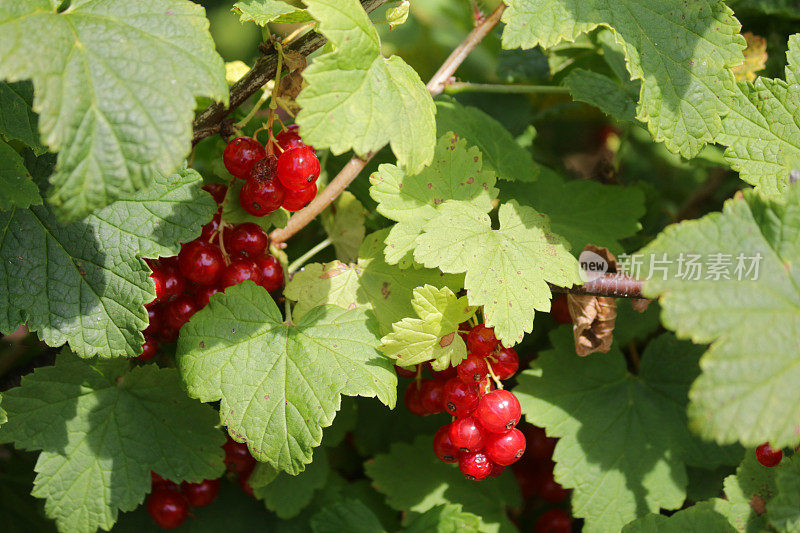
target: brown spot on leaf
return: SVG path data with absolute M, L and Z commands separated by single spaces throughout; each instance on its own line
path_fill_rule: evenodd
M 439 343 L 442 348 L 444 348 L 448 346 L 453 342 L 455 334 L 455 332 L 451 332 L 441 338 Z

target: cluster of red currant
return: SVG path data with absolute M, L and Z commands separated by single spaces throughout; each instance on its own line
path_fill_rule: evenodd
M 224 165 L 233 176 L 245 180 L 239 194 L 239 202 L 243 209 L 254 216 L 264 216 L 282 207 L 290 211 L 299 211 L 316 196 L 317 190 L 316 181 L 320 174 L 320 164 L 312 146 L 304 144 L 299 135 L 296 124 L 277 134 L 274 143 L 270 142 L 266 148 L 255 139 L 250 137 L 241 137 L 234 139 L 227 144 L 223 154 Z M 281 152 L 278 156 L 273 155 L 275 151 Z
M 409 411 L 420 416 L 447 412 L 454 417 L 453 421 L 438 430 L 433 441 L 434 452 L 442 461 L 453 463 L 458 462 L 460 470 L 469 479 L 480 480 L 501 474 L 505 467 L 515 462 L 523 455 L 526 443 L 524 435 L 515 427 L 520 420 L 521 407 L 514 394 L 502 388 L 500 381 L 512 377 L 519 367 L 519 358 L 513 349 L 503 347 L 496 338 L 493 329 L 481 324 L 473 327 L 464 322 L 459 328 L 465 339 L 469 354 L 459 365 L 434 374 L 433 379 L 421 379 L 420 369 L 398 368 L 398 374 L 416 377 L 405 391 L 404 401 Z
M 268 235 L 258 224 L 248 223 L 220 228 L 221 207 L 210 222 L 203 226 L 201 236 L 196 240 L 183 244 L 179 255 L 148 262 L 156 288 L 156 299 L 146 306 L 149 318 L 149 326 L 144 330 L 145 340 L 139 360 L 146 361 L 154 358 L 160 343 L 170 343 L 175 341 L 182 326 L 199 310 L 209 303 L 209 297 L 231 286 L 250 279 L 271 292 L 283 286 L 284 274 L 279 261 L 273 256 L 267 253 Z M 204 187 L 215 199 L 220 207 L 228 190 L 222 184 L 211 184 Z

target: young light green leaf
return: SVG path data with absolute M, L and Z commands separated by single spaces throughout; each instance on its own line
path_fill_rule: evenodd
M 42 200 L 37 187 L 26 168 L 22 157 L 9 145 L 0 138 L 0 210 L 9 210 L 13 208 L 27 208 L 32 205 L 42 205 Z
M 385 530 L 375 513 L 360 501 L 351 499 L 345 499 L 330 504 L 326 506 L 311 518 L 310 525 L 313 533 L 340 533 L 344 531 L 351 533 L 385 533 Z
M 296 99 L 302 109 L 297 117 L 304 140 L 318 148 L 329 148 L 336 155 L 351 149 L 362 155 L 389 143 L 400 164 L 415 173 L 432 160 L 435 141 L 435 109 L 430 95 L 416 72 L 399 57 L 384 58 L 381 54 L 378 34 L 358 0 L 306 0 L 307 10 L 319 23 L 319 29 L 334 46 L 334 50 L 316 58 L 302 74 L 308 84 Z
M 649 514 L 630 523 L 622 529 L 623 533 L 678 533 L 688 531 L 706 531 L 718 533 L 735 533 L 735 530 L 725 517 L 716 511 L 710 502 L 701 502 L 668 517 L 660 514 Z
M 681 4 L 669 0 L 509 0 L 502 19 L 506 24 L 503 34 L 503 48 L 544 46 L 551 47 L 563 41 L 572 41 L 580 35 L 600 26 L 610 27 L 623 46 L 631 78 L 642 80 L 637 118 L 647 124 L 655 139 L 664 142 L 669 149 L 689 158 L 697 154 L 705 143 L 713 142 L 722 128 L 720 117 L 724 114 L 726 101 L 731 98 L 735 87 L 733 75 L 729 69 L 741 63 L 744 40 L 739 34 L 740 26 L 733 13 L 722 0 L 703 0 Z
M 62 12 L 57 11 L 59 3 L 40 0 L 5 1 L 0 9 L 0 77 L 13 81 L 32 79 L 35 90 L 34 107 L 44 143 L 59 155 L 49 200 L 61 218 L 74 222 L 95 210 L 151 184 L 156 174 L 172 174 L 190 149 L 191 125 L 196 96 L 206 96 L 227 102 L 228 94 L 223 62 L 215 50 L 203 8 L 186 0 L 142 0 L 135 2 L 112 2 L 74 1 Z M 138 68 L 130 68 L 133 57 Z
M 452 131 L 467 140 L 469 144 L 477 146 L 481 153 L 484 169 L 495 173 L 499 179 L 527 182 L 535 180 L 539 172 L 539 167 L 533 160 L 529 151 L 517 144 L 511 134 L 494 118 L 477 108 L 462 105 L 455 100 L 447 97 L 442 97 L 436 101 L 437 136 L 441 137 Z
M 463 511 L 461 505 L 451 504 L 444 504 L 432 508 L 413 519 L 405 530 L 406 533 L 427 533 L 434 532 L 438 533 L 479 532 L 483 531 L 480 517 L 472 513 Z
M 799 441 L 800 412 L 795 407 L 800 401 L 800 389 L 794 386 L 800 379 L 800 357 L 794 341 L 800 330 L 800 292 L 797 287 L 797 275 L 791 266 L 800 256 L 797 234 L 800 229 L 800 189 L 792 188 L 784 199 L 768 199 L 752 191 L 745 191 L 744 198 L 726 201 L 722 213 L 714 213 L 696 221 L 686 222 L 669 227 L 641 252 L 642 276 L 649 277 L 644 286 L 644 294 L 652 298 L 660 296 L 663 324 L 683 338 L 690 338 L 697 343 L 712 343 L 701 362 L 703 372 L 694 384 L 690 394 L 689 416 L 693 427 L 704 437 L 722 443 L 740 442 L 751 448 L 768 441 L 775 446 L 796 445 Z M 686 261 L 694 256 L 697 268 L 690 268 Z
M 406 268 L 414 265 L 413 254 L 416 238 L 426 223 L 435 217 L 439 206 L 448 199 L 466 204 L 471 202 L 484 212 L 490 211 L 492 202 L 497 196 L 494 172 L 482 170 L 481 153 L 476 147 L 467 148 L 467 142 L 450 131 L 439 139 L 432 163 L 417 174 L 404 173 L 402 169 L 394 165 L 386 164 L 380 165 L 379 170 L 370 177 L 370 195 L 378 203 L 377 212 L 397 222 L 386 238 L 385 256 L 388 263 Z
M 475 205 L 457 201 L 448 201 L 437 208 L 437 215 L 426 224 L 421 235 L 417 238 L 414 259 L 428 268 L 439 268 L 446 273 L 466 272 L 465 285 L 470 306 L 482 306 L 486 325 L 495 327 L 495 335 L 508 347 L 521 341 L 524 333 L 532 330 L 534 311 L 550 311 L 550 290 L 547 283 L 568 287 L 581 283 L 578 263 L 568 250 L 568 246 L 563 238 L 550 232 L 548 220 L 531 208 L 512 201 L 501 205 L 499 211 L 499 229 L 494 230 L 486 211 Z
M 151 487 L 151 470 L 170 480 L 197 482 L 218 477 L 224 471 L 222 446 L 225 437 L 215 426 L 217 418 L 214 409 L 185 397 L 177 371 L 148 365 L 129 370 L 129 363 L 124 360 L 86 362 L 65 351 L 57 357 L 55 366 L 41 368 L 23 378 L 21 386 L 4 393 L 4 405 L 10 420 L 0 428 L 0 442 L 13 442 L 21 449 L 41 451 L 36 467 L 37 475 L 33 491 L 34 496 L 46 499 L 46 513 L 56 521 L 60 531 L 93 532 L 100 528 L 108 531 L 116 520 L 119 510 L 128 511 L 138 507 Z
M 795 533 L 800 532 L 800 459 L 795 453 L 789 461 L 784 462 L 776 473 L 775 482 L 777 493 L 767 504 L 767 510 L 769 521 L 777 530 Z
M 367 212 L 353 194 L 345 190 L 321 215 L 321 222 L 336 251 L 336 257 L 341 261 L 347 263 L 357 260 L 359 251 L 365 235 L 365 220 Z
M 0 211 L 0 224 L 5 230 L 0 237 L 0 259 L 3 273 L 0 277 L 0 331 L 10 333 L 24 322 L 52 347 L 67 342 L 82 357 L 100 356 L 107 357 L 140 355 L 143 337 L 140 331 L 147 326 L 147 312 L 143 306 L 154 299 L 155 292 L 149 269 L 141 258 L 176 255 L 180 244 L 198 236 L 202 224 L 209 221 L 217 207 L 210 196 L 201 190 L 202 180 L 194 170 L 184 170 L 169 177 L 157 175 L 152 185 L 127 199 L 117 201 L 80 221 L 65 225 L 59 223 L 51 210 L 46 206 Z
M 314 19 L 303 9 L 288 4 L 281 0 L 246 0 L 235 3 L 233 7 L 233 11 L 239 14 L 240 22 L 253 22 L 259 26 L 266 27 L 270 22 L 281 23 L 306 23 Z
M 396 360 L 399 366 L 411 366 L 430 361 L 435 370 L 444 370 L 449 367 L 458 365 L 466 356 L 467 350 L 464 341 L 458 334 L 459 324 L 467 320 L 475 314 L 476 309 L 469 307 L 466 296 L 459 298 L 447 287 L 437 288 L 430 285 L 414 289 L 412 304 L 419 318 L 406 317 L 392 325 L 393 332 L 381 338 L 380 350 L 386 355 Z
M 602 74 L 579 68 L 575 68 L 562 81 L 562 85 L 567 87 L 575 100 L 584 102 L 599 108 L 608 115 L 620 121 L 629 122 L 635 122 L 639 90 L 639 84 L 628 81 L 621 83 Z
M 0 135 L 7 140 L 18 140 L 30 147 L 39 155 L 47 150 L 40 143 L 38 131 L 38 116 L 33 111 L 33 86 L 29 81 L 14 83 L 7 83 L 0 80 Z
M 311 460 L 312 450 L 321 443 L 322 429 L 332 423 L 341 401 L 340 395 L 375 397 L 392 408 L 395 404 L 397 379 L 390 360 L 377 351 L 378 340 L 363 309 L 346 310 L 333 306 L 320 306 L 308 311 L 295 325 L 284 321 L 272 297 L 262 288 L 250 282 L 227 288 L 224 294 L 216 296 L 182 328 L 177 349 L 177 361 L 190 394 L 206 402 L 221 400 L 220 418 L 234 438 L 247 444 L 253 456 L 293 475 L 302 471 Z
M 241 189 L 244 184 L 243 180 L 236 179 L 229 185 L 229 189 L 224 199 L 222 206 L 222 218 L 230 224 L 255 223 L 267 231 L 274 227 L 284 228 L 289 220 L 289 212 L 282 208 L 279 208 L 275 211 L 265 216 L 261 217 L 254 216 L 246 212 L 241 206 L 239 202 L 239 194 Z
M 268 483 L 260 487 L 253 486 L 255 496 L 262 501 L 268 509 L 276 513 L 278 517 L 285 520 L 296 516 L 311 503 L 315 491 L 325 485 L 330 469 L 327 454 L 323 448 L 315 454 L 313 462 L 302 472 L 296 475 L 291 475 L 285 472 L 279 472 L 275 478 Z M 269 464 L 260 463 L 251 476 L 256 476 L 260 468 L 276 472 Z

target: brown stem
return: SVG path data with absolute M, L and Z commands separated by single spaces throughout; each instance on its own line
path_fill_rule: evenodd
M 575 286 L 569 289 L 552 285 L 550 287 L 553 292 L 599 296 L 630 298 L 643 299 L 642 290 L 643 282 L 628 276 L 616 274 L 608 274 L 581 285 Z
M 323 210 L 339 196 L 359 174 L 376 152 L 371 152 L 362 156 L 353 156 L 340 172 L 316 198 L 304 208 L 292 215 L 285 228 L 281 228 L 271 231 L 270 238 L 273 243 L 279 243 L 284 242 L 307 225 Z M 441 93 L 457 69 L 469 54 L 494 27 L 498 23 L 505 8 L 505 4 L 500 4 L 491 15 L 487 17 L 469 33 L 462 43 L 454 50 L 426 85 L 433 98 Z

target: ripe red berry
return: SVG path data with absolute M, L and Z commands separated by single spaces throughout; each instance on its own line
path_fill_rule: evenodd
M 505 380 L 511 378 L 517 371 L 519 367 L 519 359 L 515 349 L 502 347 L 500 349 L 495 351 L 490 357 L 491 365 L 493 371 L 499 380 Z
M 494 465 L 487 455 L 482 452 L 469 452 L 471 453 L 461 454 L 459 460 L 459 469 L 466 478 L 472 480 L 482 480 L 486 478 L 490 475 Z
M 448 366 L 443 370 L 438 371 L 433 368 L 430 363 L 426 363 L 426 368 L 434 378 L 442 379 L 447 380 L 457 377 L 457 372 L 456 367 L 452 366 Z
M 465 453 L 483 450 L 485 438 L 485 431 L 474 417 L 468 416 L 467 417 L 459 418 L 450 423 L 450 439 L 452 443 L 460 452 Z
M 485 358 L 473 355 L 470 355 L 459 363 L 456 368 L 459 379 L 460 379 L 466 383 L 479 383 L 488 374 L 488 368 Z
M 404 394 L 404 402 L 407 409 L 413 414 L 417 416 L 426 416 L 430 414 L 423 406 L 421 402 L 421 394 L 416 381 L 412 381 L 407 387 Z
M 241 224 L 235 227 L 229 236 L 225 235 L 225 245 L 228 252 L 232 255 L 254 258 L 262 255 L 265 251 L 268 244 L 268 237 L 266 233 L 261 227 L 254 223 L 249 222 Z
M 246 182 L 242 187 L 239 194 L 239 202 L 241 206 L 245 211 L 254 216 L 264 216 L 280 208 L 283 201 L 285 192 L 283 187 L 276 179 L 264 180 L 253 179 Z
M 250 497 L 254 497 L 253 487 L 249 484 L 249 480 L 252 473 L 252 467 L 250 470 L 239 473 L 237 481 L 242 491 Z
M 491 353 L 499 342 L 495 336 L 493 327 L 487 327 L 483 324 L 479 324 L 472 328 L 467 335 L 466 343 L 468 351 L 474 355 L 483 357 Z
M 249 137 L 240 137 L 234 139 L 227 144 L 223 152 L 223 162 L 227 170 L 236 177 L 242 179 L 247 179 L 255 163 L 260 160 L 266 158 L 266 149 L 256 140 Z
M 490 477 L 498 477 L 504 472 L 505 468 L 505 466 L 501 465 L 495 463 L 490 474 Z
M 407 378 L 412 378 L 416 376 L 417 371 L 416 366 L 408 367 L 403 367 L 396 365 L 394 367 L 397 374 L 399 376 Z
M 288 150 L 284 152 L 278 157 L 277 172 L 278 178 L 286 189 L 301 190 L 311 186 L 319 176 L 320 172 L 320 163 L 313 150 L 306 146 L 300 146 Z
M 195 299 L 197 304 L 200 309 L 208 305 L 210 298 L 215 294 L 222 292 L 222 288 L 218 286 L 203 286 L 195 295 Z
M 172 265 L 161 262 L 162 263 L 152 266 L 153 271 L 151 277 L 154 281 L 156 288 L 156 301 L 165 301 L 172 297 L 179 295 L 185 290 L 185 280 L 182 274 Z
M 275 139 L 282 150 L 285 151 L 289 149 L 301 146 L 308 146 L 313 152 L 314 147 L 309 145 L 305 145 L 299 134 L 299 128 L 297 124 L 289 125 L 286 130 L 282 131 L 276 135 Z
M 541 498 L 550 503 L 559 503 L 563 501 L 569 496 L 569 492 L 554 480 L 552 468 L 539 468 L 536 474 L 536 491 Z
M 165 312 L 166 323 L 170 328 L 179 329 L 199 310 L 199 306 L 191 295 L 183 294 L 167 304 Z
M 186 498 L 190 506 L 195 507 L 203 507 L 208 505 L 216 499 L 220 488 L 220 482 L 219 479 L 205 480 L 199 483 L 194 483 L 182 482 L 180 488 Z
M 212 236 L 218 231 L 221 219 L 221 212 L 217 211 L 210 222 L 202 226 L 201 235 L 198 240 L 209 242 L 212 240 Z
M 162 314 L 162 308 L 160 304 L 154 302 L 149 304 L 145 305 L 148 313 L 148 325 L 142 333 L 146 335 L 152 335 L 158 332 L 162 324 L 163 319 Z
M 458 461 L 459 451 L 453 444 L 450 438 L 450 423 L 439 428 L 433 438 L 433 447 L 435 455 L 441 460 L 448 463 L 454 463 Z
M 162 528 L 167 530 L 174 529 L 182 525 L 188 516 L 189 510 L 189 505 L 184 495 L 177 491 L 161 488 L 157 488 L 151 493 L 147 499 L 146 508 L 149 515 L 155 520 L 156 524 Z
M 160 488 L 168 488 L 176 490 L 178 488 L 177 484 L 169 480 L 164 478 L 151 470 L 151 486 L 153 489 Z
M 282 207 L 287 210 L 293 212 L 298 211 L 307 205 L 310 201 L 314 199 L 317 193 L 317 186 L 315 182 L 311 186 L 299 191 L 295 191 L 290 189 L 285 189 L 285 193 Z
M 158 342 L 155 338 L 145 335 L 145 340 L 142 346 L 142 350 L 141 354 L 137 358 L 138 360 L 143 362 L 151 360 L 155 356 L 157 352 L 159 347 Z
M 272 292 L 278 289 L 283 285 L 284 279 L 284 273 L 279 261 L 273 255 L 267 254 L 260 257 L 256 258 L 255 262 L 260 272 L 261 278 L 258 284 L 265 288 L 268 292 Z
M 485 447 L 485 451 L 492 461 L 498 464 L 506 466 L 514 463 L 521 458 L 524 453 L 526 442 L 523 433 L 517 429 L 514 428 L 504 434 L 490 433 L 487 437 Z
M 781 462 L 783 455 L 782 449 L 775 449 L 770 446 L 769 443 L 764 443 L 756 448 L 756 457 L 759 463 L 766 467 L 773 467 L 777 465 Z
M 452 378 L 446 382 L 443 391 L 443 397 L 446 411 L 453 416 L 463 417 L 468 415 L 475 410 L 478 405 L 480 398 L 478 386 L 474 384 L 469 384 L 465 383 L 458 378 Z
M 229 437 L 227 441 L 223 446 L 225 453 L 225 457 L 224 462 L 228 471 L 236 473 L 247 472 L 253 469 L 256 463 L 255 459 L 250 454 L 246 444 L 236 442 Z
M 164 324 L 164 326 L 159 330 L 158 335 L 158 339 L 161 344 L 169 344 L 174 342 L 177 340 L 179 333 L 179 329 L 169 326 L 168 324 Z
M 178 262 L 180 267 L 180 271 L 189 279 L 201 285 L 212 285 L 219 281 L 225 265 L 222 253 L 216 245 L 201 241 L 195 240 L 183 246 L 178 256 Z
M 507 431 L 514 427 L 519 421 L 521 414 L 521 407 L 518 400 L 514 394 L 506 390 L 495 390 L 488 393 L 481 398 L 476 410 L 476 416 L 483 427 L 492 432 L 497 433 L 502 433 Z
M 537 520 L 535 524 L 535 533 L 571 533 L 572 529 L 572 521 L 569 515 L 563 510 L 559 508 L 553 508 L 542 514 Z
M 551 303 L 551 314 L 558 324 L 572 324 L 572 318 L 569 312 L 568 302 L 566 294 L 560 294 L 553 299 Z
M 256 283 L 261 282 L 261 275 L 260 270 L 255 261 L 245 258 L 236 258 L 224 269 L 221 281 L 222 289 L 244 282 L 242 281 L 250 280 Z
M 215 182 L 216 183 L 209 183 L 202 186 L 202 189 L 211 194 L 212 197 L 218 205 L 221 205 L 223 202 L 228 189 L 224 184 Z
M 420 391 L 420 401 L 424 409 L 430 414 L 437 414 L 444 411 L 443 393 L 444 381 L 439 379 L 430 379 L 428 380 L 422 380 Z

